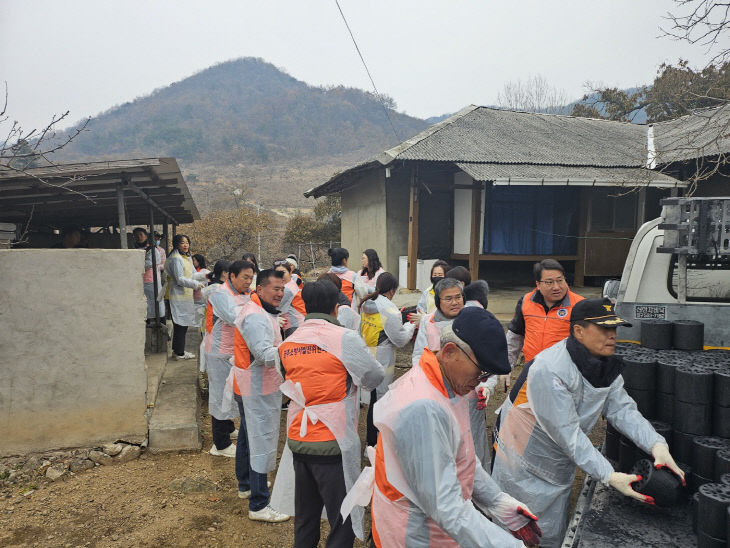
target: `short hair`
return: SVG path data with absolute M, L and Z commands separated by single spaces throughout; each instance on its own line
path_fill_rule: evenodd
M 269 268 L 260 271 L 257 275 L 257 285 L 267 286 L 269 283 L 270 278 L 275 278 L 283 280 L 284 276 L 283 272 L 277 271 L 273 268 Z
M 576 325 L 580 325 L 581 327 L 586 328 L 591 322 L 584 320 L 578 320 L 574 321 L 570 321 L 570 336 L 574 336 L 574 328 Z
M 479 302 L 486 310 L 488 304 L 489 287 L 487 281 L 481 280 L 476 280 L 464 288 L 464 297 L 467 302 L 471 300 Z
M 331 258 L 331 262 L 332 266 L 341 266 L 343 261 L 344 260 L 349 259 L 349 251 L 344 248 L 330 248 L 327 253 Z
M 543 270 L 556 270 L 560 271 L 565 276 L 565 271 L 563 266 L 555 259 L 548 258 L 542 260 L 538 262 L 533 265 L 533 273 L 536 281 L 541 281 L 541 278 Z
M 449 263 L 444 260 L 439 259 L 434 262 L 431 267 L 430 273 L 430 277 L 433 277 L 433 273 L 435 268 L 440 267 L 443 269 L 445 275 L 447 271 L 448 271 L 450 266 Z
M 134 234 L 138 234 L 136 233 L 141 232 L 145 234 L 146 235 L 148 235 L 148 231 L 145 228 L 141 227 L 135 227 L 132 232 Z
M 453 278 L 458 280 L 462 282 L 464 286 L 470 285 L 471 281 L 471 276 L 468 269 L 462 266 L 456 266 L 445 273 L 445 278 Z
M 338 302 L 339 296 L 339 291 L 335 285 L 328 279 L 324 279 L 305 284 L 301 292 L 307 314 L 315 313 L 330 314 L 335 308 Z
M 230 264 L 228 268 L 229 275 L 232 275 L 236 277 L 240 274 L 241 271 L 249 269 L 253 270 L 255 274 L 255 267 L 251 262 L 242 260 L 237 260 Z
M 464 290 L 459 280 L 455 278 L 446 277 L 439 281 L 434 287 L 434 297 L 436 308 L 440 310 L 440 304 L 441 294 L 447 289 L 454 288 L 458 288 L 463 299 L 464 297 Z
M 450 322 L 441 329 L 440 334 L 440 345 L 442 349 L 446 344 L 450 342 L 455 344 L 460 348 L 466 352 L 472 351 L 471 347 L 454 333 L 453 328 L 452 322 Z
M 341 290 L 342 284 L 341 280 L 335 273 L 331 272 L 326 272 L 322 274 L 317 278 L 318 281 L 325 280 L 330 280 L 338 289 L 338 291 Z

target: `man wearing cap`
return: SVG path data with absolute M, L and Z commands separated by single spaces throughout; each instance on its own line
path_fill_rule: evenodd
M 504 332 L 497 320 L 483 309 L 473 307 L 462 310 L 451 325 L 442 329 L 440 349 L 435 354 L 426 347 L 418 365 L 394 383 L 388 393 L 374 405 L 374 422 L 380 432 L 375 454 L 369 453 L 375 469 L 366 469 L 343 503 L 343 515 L 349 513 L 348 501 L 355 498 L 360 506 L 368 503 L 367 493 L 372 493 L 372 538 L 376 547 L 508 547 L 539 543 L 540 528 L 527 506 L 500 490 L 476 457 L 469 429 L 469 409 L 464 395 L 473 390 L 482 379 L 509 370 Z M 492 517 L 497 523 L 490 522 L 475 505 Z
M 542 351 L 524 368 L 501 409 L 492 476 L 504 491 L 526 502 L 539 518 L 543 534 L 541 546 L 560 546 L 567 528 L 570 493 L 577 466 L 595 479 L 613 487 L 621 493 L 646 503 L 653 504 L 652 498 L 633 491 L 631 484 L 639 480 L 640 476 L 615 472 L 609 462 L 587 437 L 601 414 L 618 430 L 644 451 L 653 455 L 656 468 L 667 467 L 684 480 L 684 475 L 670 455 L 666 441 L 639 412 L 635 403 L 626 393 L 621 372 L 624 362 L 614 354 L 617 326 L 630 324 L 616 315 L 609 299 L 585 299 L 574 305 L 570 318 L 571 328 L 569 337 Z

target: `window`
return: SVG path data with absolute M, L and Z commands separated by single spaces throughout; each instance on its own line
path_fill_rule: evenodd
M 622 196 L 618 195 L 626 190 L 617 188 L 612 189 L 594 189 L 591 195 L 590 218 L 589 232 L 610 232 L 633 231 L 636 227 L 637 192 L 632 192 Z
M 687 271 L 687 301 L 714 302 L 730 302 L 730 260 L 722 259 L 715 261 L 699 261 L 688 258 Z M 676 253 L 671 260 L 667 281 L 668 292 L 677 299 L 678 267 L 678 259 Z

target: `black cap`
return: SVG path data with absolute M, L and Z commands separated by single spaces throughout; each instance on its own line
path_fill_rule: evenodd
M 584 299 L 573 306 L 570 320 L 571 322 L 582 321 L 586 321 L 602 327 L 611 328 L 622 326 L 632 327 L 632 324 L 616 315 L 613 304 L 610 299 L 606 298 Z
M 461 310 L 452 323 L 452 330 L 460 339 L 467 343 L 475 355 L 480 369 L 485 372 L 499 375 L 511 373 L 511 369 L 508 358 L 506 337 L 503 327 L 493 314 L 479 307 L 466 307 Z

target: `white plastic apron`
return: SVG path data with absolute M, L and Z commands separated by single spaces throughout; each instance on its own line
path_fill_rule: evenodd
M 165 262 L 165 270 L 167 274 L 167 288 L 171 314 L 175 324 L 183 326 L 197 326 L 196 322 L 195 305 L 193 301 L 193 289 L 189 287 L 185 287 L 177 284 L 174 277 L 169 273 L 178 263 L 182 268 L 182 278 L 188 279 L 192 279 L 194 268 L 190 257 L 181 255 L 176 249 Z
M 504 491 L 526 504 L 539 517 L 539 524 L 543 532 L 541 546 L 560 546 L 567 527 L 571 488 L 576 472 L 576 466 L 572 459 L 561 450 L 557 446 L 542 429 L 535 429 L 536 420 L 528 401 L 516 406 L 507 398 L 501 409 L 501 420 L 492 477 Z M 600 415 L 611 387 L 595 388 L 586 382 L 582 382 L 582 395 L 574 394 L 574 399 L 579 398 L 578 408 L 581 429 L 586 433 L 590 432 Z
M 374 480 L 374 467 L 366 467 L 342 503 L 341 512 L 344 518 L 355 508 L 367 505 L 372 495 L 373 517 L 384 548 L 406 546 L 406 530 L 410 505 L 416 498 L 402 472 L 399 457 L 395 452 L 394 438 L 397 434 L 393 429 L 401 409 L 418 400 L 429 399 L 435 402 L 449 414 L 454 425 L 459 428 L 459 436 L 457 456 L 457 473 L 464 500 L 471 500 L 476 463 L 470 429 L 468 408 L 464 399 L 459 397 L 448 399 L 433 386 L 421 367 L 415 367 L 393 384 L 387 394 L 374 405 L 374 424 L 380 431 L 387 481 L 406 497 L 393 502 L 380 492 Z M 457 547 L 457 543 L 432 521 L 428 518 L 432 547 Z
M 339 446 L 342 457 L 343 470 L 346 489 L 350 489 L 360 474 L 360 465 L 361 445 L 358 433 L 359 407 L 359 385 L 362 380 L 352 375 L 353 385 L 345 399 L 335 402 L 307 406 L 300 383 L 294 383 L 290 380 L 285 381 L 280 387 L 281 392 L 291 398 L 287 416 L 287 432 L 293 420 L 302 412 L 300 431 L 300 437 L 305 437 L 308 423 L 316 424 L 320 419 L 334 436 Z M 347 332 L 332 324 L 313 324 L 305 323 L 287 339 L 288 343 L 313 344 L 343 362 L 343 335 Z M 291 455 L 283 455 L 278 472 L 271 504 L 278 504 L 274 508 L 289 515 L 294 515 L 293 500 L 293 467 L 290 468 Z M 352 523 L 353 531 L 359 539 L 363 540 L 364 536 L 362 527 L 363 509 L 359 508 L 352 514 Z M 277 486 L 281 474 L 282 486 Z M 285 452 L 291 454 L 287 444 Z
M 265 474 L 275 469 L 279 435 L 282 398 L 279 388 L 283 379 L 277 367 L 266 365 L 260 361 L 260 357 L 254 356 L 252 363 L 245 369 L 235 366 L 234 357 L 230 358 L 231 368 L 226 384 L 223 398 L 224 402 L 224 411 L 233 409 L 233 380 L 234 376 L 241 395 L 245 415 L 249 446 L 250 466 L 256 472 Z M 273 343 L 276 348 L 281 344 L 282 340 L 277 317 L 268 313 L 254 301 L 248 301 L 244 306 L 237 322 L 245 321 L 246 317 L 255 314 L 264 314 L 273 333 Z

